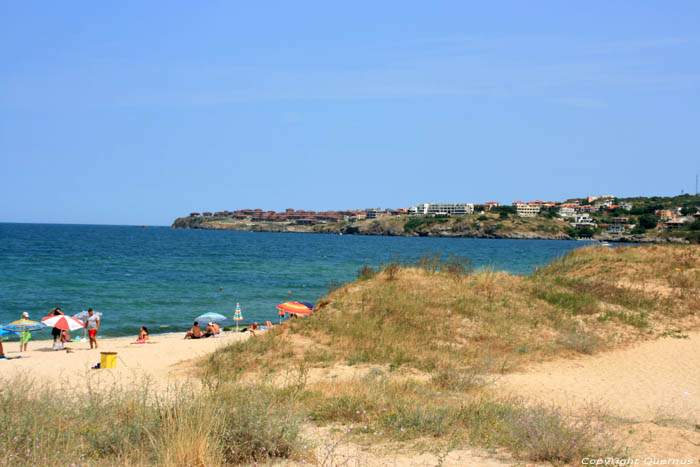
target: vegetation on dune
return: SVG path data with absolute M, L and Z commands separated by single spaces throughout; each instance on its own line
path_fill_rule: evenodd
M 4 465 L 101 465 L 217 466 L 256 461 L 275 457 L 303 459 L 305 455 L 300 448 L 299 430 L 302 420 L 298 411 L 290 410 L 283 403 L 281 391 L 258 385 L 221 385 L 214 391 L 174 386 L 168 394 L 153 395 L 147 385 L 126 391 L 116 388 L 106 391 L 89 391 L 89 397 L 80 391 L 57 393 L 54 387 L 37 388 L 37 382 L 31 379 L 19 377 L 2 380 L 0 395 L 0 418 L 2 425 L 0 436 L 0 462 Z
M 313 381 L 300 388 L 298 400 L 316 423 L 354 426 L 352 433 L 380 435 L 392 440 L 420 439 L 427 436 L 444 443 L 468 443 L 505 447 L 522 459 L 568 463 L 587 455 L 601 456 L 623 451 L 612 439 L 600 414 L 573 414 L 520 400 L 494 398 L 488 391 L 490 380 L 497 374 L 510 371 L 528 362 L 574 354 L 590 354 L 632 341 L 661 335 L 679 336 L 678 329 L 695 326 L 700 302 L 700 248 L 668 245 L 618 248 L 591 247 L 579 249 L 526 277 L 488 270 L 473 271 L 468 260 L 453 257 L 444 261 L 437 255 L 423 255 L 415 265 L 396 261 L 374 268 L 366 265 L 358 271 L 358 281 L 333 290 L 309 318 L 294 320 L 258 339 L 238 343 L 211 356 L 207 364 L 208 375 L 226 379 L 265 375 L 272 379 L 293 369 L 308 373 L 312 368 L 362 367 L 367 369 L 362 381 Z
M 389 365 L 394 368 L 408 366 L 426 372 L 486 365 L 491 369 L 511 369 L 529 361 L 574 353 L 591 353 L 636 339 L 657 335 L 676 325 L 674 320 L 692 316 L 700 309 L 700 247 L 645 246 L 620 248 L 590 247 L 577 250 L 528 276 L 514 275 L 489 269 L 473 272 L 469 262 L 454 257 L 442 262 L 438 256 L 423 256 L 417 264 L 408 265 L 392 262 L 375 269 L 366 265 L 358 271 L 358 281 L 336 289 L 320 302 L 314 315 L 302 320 L 293 320 L 264 339 L 242 345 L 235 350 L 240 367 L 253 365 L 273 370 L 290 358 L 327 365 L 331 362 Z M 288 339 L 304 340 L 305 344 L 296 349 L 283 350 Z M 278 358 L 281 350 L 286 358 Z

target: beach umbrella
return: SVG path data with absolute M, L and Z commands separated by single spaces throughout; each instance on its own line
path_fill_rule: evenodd
M 196 320 L 194 321 L 201 322 L 216 322 L 223 321 L 227 319 L 227 317 L 221 314 L 213 312 L 209 312 L 204 314 L 203 314 L 194 319 Z
M 233 318 L 234 321 L 236 321 L 236 330 L 238 333 L 238 322 L 242 320 L 243 320 L 243 318 L 242 313 L 239 302 L 238 304 L 237 302 Z
M 281 304 L 276 307 L 278 310 L 283 311 L 287 313 L 299 316 L 300 315 L 309 315 L 313 312 L 307 305 L 297 302 L 286 302 Z
M 42 323 L 48 326 L 63 330 L 67 330 L 70 331 L 80 329 L 85 327 L 85 323 L 74 318 L 66 315 L 58 315 L 56 316 L 49 316 L 42 318 Z
M 18 332 L 32 332 L 43 328 L 44 324 L 34 321 L 25 319 L 21 319 L 12 322 L 2 328 L 7 331 Z

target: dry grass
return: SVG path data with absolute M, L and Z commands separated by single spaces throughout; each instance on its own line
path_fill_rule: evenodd
M 126 390 L 120 388 L 92 393 L 55 391 L 52 387 L 39 388 L 36 381 L 26 378 L 0 379 L 0 463 L 4 465 L 114 465 L 218 466 L 280 458 L 302 458 L 303 454 L 297 448 L 299 428 L 303 418 L 294 404 L 284 403 L 284 388 L 276 389 L 258 385 L 241 385 L 234 382 L 223 383 L 213 392 L 175 386 L 168 394 L 151 395 L 148 386 Z
M 641 339 L 679 334 L 698 325 L 696 314 L 700 304 L 700 247 L 655 246 L 608 248 L 594 247 L 579 249 L 526 277 L 488 270 L 472 273 L 468 267 L 447 268 L 439 259 L 428 255 L 410 267 L 395 262 L 370 272 L 368 267 L 358 273 L 358 281 L 334 289 L 319 305 L 311 317 L 291 321 L 264 336 L 231 346 L 210 357 L 208 368 L 217 368 L 217 378 L 287 374 L 295 371 L 306 376 L 297 386 L 297 399 L 317 424 L 346 424 L 350 434 L 380 436 L 401 440 L 425 437 L 453 446 L 455 442 L 506 447 L 518 458 L 556 463 L 574 462 L 585 454 L 597 457 L 625 452 L 606 432 L 600 414 L 570 414 L 558 408 L 533 405 L 526 401 L 493 399 L 488 393 L 488 382 L 497 375 L 534 361 L 593 353 Z M 336 380 L 335 368 L 361 367 L 366 371 Z
M 310 367 L 326 367 L 336 363 L 385 365 L 392 370 L 405 366 L 429 373 L 446 369 L 464 372 L 476 366 L 492 371 L 509 370 L 530 362 L 578 353 L 590 354 L 635 340 L 661 335 L 670 328 L 686 329 L 697 325 L 697 311 L 700 307 L 700 247 L 646 246 L 612 248 L 590 247 L 575 251 L 530 276 L 522 276 L 489 270 L 463 274 L 451 273 L 435 266 L 434 258 L 424 258 L 419 266 L 409 268 L 386 264 L 382 271 L 370 274 L 363 270 L 359 281 L 340 287 L 328 295 L 311 317 L 293 321 L 262 338 L 238 344 L 232 348 L 239 368 L 263 368 L 268 372 L 300 360 Z

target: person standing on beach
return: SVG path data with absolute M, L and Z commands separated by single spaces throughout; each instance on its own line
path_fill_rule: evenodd
M 30 340 L 31 336 L 31 332 L 24 331 L 19 333 L 20 337 L 20 353 L 24 352 L 22 351 L 27 351 L 28 341 Z M 29 316 L 27 312 L 23 312 L 22 315 L 22 319 L 27 320 L 29 319 Z
M 90 308 L 88 310 L 88 315 L 85 325 L 87 329 L 90 342 L 90 349 L 98 348 L 98 344 L 96 339 L 96 335 L 100 326 L 100 320 L 98 315 L 94 313 L 94 309 Z
M 64 347 L 61 341 L 62 330 L 53 326 L 52 330 L 53 344 L 53 350 L 60 350 Z M 49 311 L 48 316 L 52 316 L 63 315 L 62 310 L 58 307 L 57 307 Z

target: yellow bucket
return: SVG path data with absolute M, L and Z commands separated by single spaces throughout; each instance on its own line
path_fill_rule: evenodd
M 101 352 L 101 360 L 100 367 L 101 369 L 108 368 L 115 368 L 117 361 L 117 352 Z

